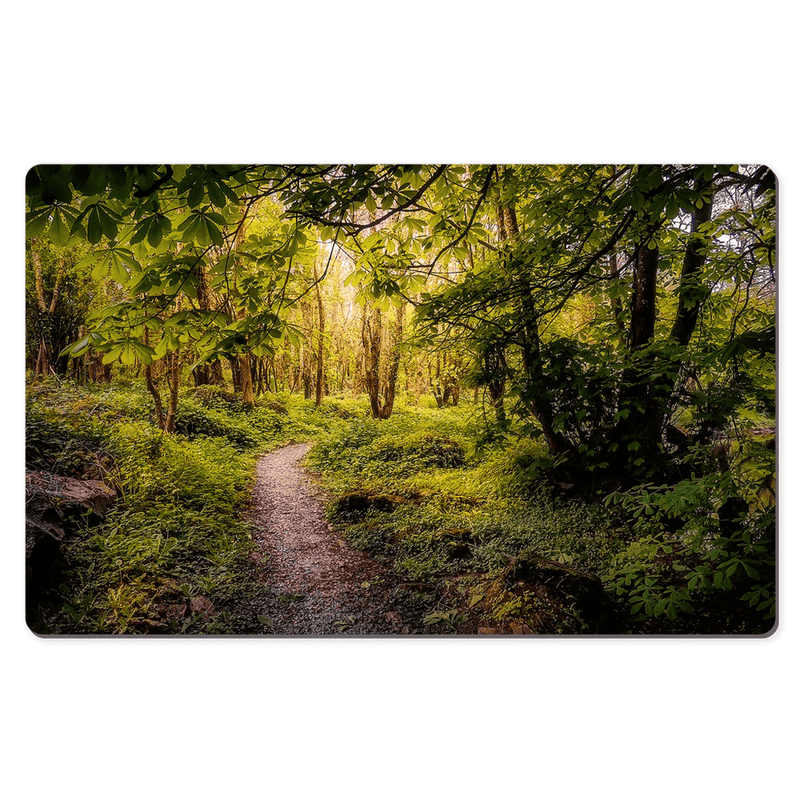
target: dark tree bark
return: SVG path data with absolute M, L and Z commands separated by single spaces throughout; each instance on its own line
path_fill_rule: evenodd
M 164 424 L 164 430 L 169 433 L 174 432 L 175 420 L 177 410 L 179 394 L 180 374 L 180 359 L 179 352 L 176 350 L 169 354 L 168 359 L 168 376 L 170 391 L 169 402 L 166 416 Z
M 649 247 L 643 241 L 637 248 L 634 260 L 634 283 L 632 301 L 630 348 L 632 353 L 646 346 L 652 339 L 655 331 L 657 271 L 658 266 L 659 252 L 657 247 Z
M 322 401 L 324 392 L 324 341 L 325 317 L 317 265 L 315 260 L 313 266 L 313 270 L 316 292 L 318 316 L 318 329 L 317 333 L 318 339 L 316 377 L 316 385 L 315 406 L 319 407 Z
M 551 399 L 546 388 L 544 364 L 541 355 L 541 346 L 538 327 L 538 315 L 534 303 L 531 284 L 526 275 L 520 274 L 518 281 L 519 287 L 518 311 L 520 322 L 519 342 L 522 356 L 522 363 L 525 380 L 521 400 L 540 424 L 545 439 L 551 452 L 555 455 L 567 457 L 574 455 L 574 447 L 555 427 Z M 518 237 L 519 230 L 513 202 L 498 203 L 500 232 L 508 237 L 505 241 L 512 241 Z
M 379 374 L 382 327 L 381 313 L 379 309 L 365 310 L 362 317 L 362 342 L 364 350 L 364 381 L 370 402 L 373 418 L 382 418 L 382 406 L 380 400 L 380 378 Z
M 197 298 L 198 308 L 202 311 L 212 311 L 212 291 L 207 272 L 203 264 L 199 260 L 195 268 L 195 273 L 197 277 Z M 201 364 L 192 372 L 196 385 L 224 385 L 224 377 L 222 371 L 222 366 L 219 361 L 215 361 L 210 364 Z
M 670 336 L 683 346 L 688 344 L 695 330 L 699 314 L 703 304 L 705 287 L 700 282 L 701 274 L 706 258 L 704 247 L 707 242 L 699 232 L 699 227 L 711 219 L 713 202 L 711 200 L 693 213 L 690 240 L 688 244 L 682 267 L 678 297 L 678 307 Z

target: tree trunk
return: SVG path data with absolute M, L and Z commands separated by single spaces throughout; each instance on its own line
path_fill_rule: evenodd
M 396 322 L 396 326 L 393 345 L 389 359 L 389 365 L 387 373 L 386 382 L 383 392 L 384 397 L 381 418 L 388 419 L 392 413 L 396 392 L 396 384 L 399 368 L 401 352 L 398 345 L 402 339 L 404 327 L 404 321 L 405 305 L 400 305 L 397 309 Z
M 168 355 L 168 376 L 170 391 L 169 403 L 166 417 L 164 425 L 164 430 L 169 433 L 174 432 L 175 420 L 177 409 L 179 393 L 180 371 L 180 360 L 179 351 L 176 350 Z
M 245 406 L 249 408 L 253 407 L 255 402 L 250 357 L 249 353 L 238 355 L 237 360 L 241 382 L 242 401 Z
M 625 324 L 623 304 L 621 298 L 616 296 L 611 298 L 611 307 L 617 331 L 620 335 L 624 336 L 625 330 Z M 617 276 L 618 266 L 617 252 L 611 251 L 609 258 L 609 270 L 610 280 L 616 284 L 621 279 Z
M 701 271 L 706 259 L 704 248 L 707 244 L 707 239 L 699 231 L 700 226 L 711 220 L 713 201 L 713 197 L 692 215 L 691 234 L 683 262 L 678 293 L 678 307 L 670 336 L 685 347 L 693 335 L 701 308 L 706 295 L 705 286 L 700 283 Z
M 250 408 L 254 406 L 255 401 L 249 350 L 244 353 L 238 353 L 231 361 L 232 368 L 235 363 L 239 379 L 239 389 L 242 394 L 242 401 L 246 408 Z M 233 248 L 234 252 L 238 250 L 244 241 L 247 226 L 246 221 L 246 211 L 244 211 L 234 240 Z M 235 307 L 231 302 L 230 307 L 232 318 L 237 319 Z M 238 256 L 234 258 L 237 272 L 241 266 Z M 236 274 L 234 274 L 234 286 L 236 286 Z
M 153 374 L 152 365 L 146 364 L 144 370 L 146 386 L 153 398 L 155 409 L 155 416 L 158 427 L 163 430 L 165 426 L 165 421 L 163 411 L 163 407 L 160 393 L 154 381 Z M 144 344 L 149 346 L 149 332 L 146 325 L 144 328 L 143 340 Z
M 55 285 L 49 303 L 46 299 L 40 255 L 36 246 L 36 239 L 31 239 L 31 258 L 34 266 L 35 286 L 39 316 L 40 340 L 35 368 L 35 376 L 44 376 L 56 372 L 53 363 L 53 335 L 54 319 L 60 295 L 60 290 L 65 271 L 65 261 L 63 257 L 59 258 Z
M 209 312 L 213 310 L 211 296 L 212 290 L 206 269 L 202 263 L 198 262 L 194 269 L 197 279 L 197 298 L 198 308 L 202 311 Z M 224 378 L 221 364 L 218 360 L 208 364 L 203 364 L 197 367 L 193 373 L 196 385 L 224 385 Z
M 524 404 L 540 424 L 545 439 L 552 454 L 566 457 L 574 455 L 574 448 L 562 434 L 555 430 L 551 399 L 545 386 L 544 367 L 541 356 L 538 326 L 538 317 L 534 303 L 530 282 L 525 274 L 520 274 L 518 312 L 521 323 L 520 330 L 520 343 L 523 370 L 526 378 L 521 397 Z M 504 204 L 500 202 L 498 208 L 500 234 L 505 233 L 508 240 L 512 240 L 518 236 L 519 232 L 515 211 L 511 202 Z
M 144 369 L 146 385 L 154 401 L 156 422 L 159 428 L 165 430 L 165 421 L 160 393 L 153 379 L 152 369 L 152 365 L 146 365 Z
M 318 332 L 318 346 L 317 357 L 315 406 L 319 407 L 322 401 L 324 390 L 324 341 L 325 319 L 324 310 L 318 273 L 317 265 L 315 260 L 313 266 L 313 271 L 316 289 L 317 306 L 319 323 Z
M 398 345 L 403 336 L 405 308 L 402 304 L 397 310 L 394 334 L 390 342 L 390 332 L 383 323 L 380 309 L 364 310 L 362 318 L 362 341 L 364 357 L 364 379 L 373 417 L 377 419 L 387 419 L 391 415 L 396 395 L 396 386 L 401 354 Z M 382 368 L 385 374 L 381 376 Z
M 648 247 L 646 242 L 641 242 L 637 248 L 635 255 L 634 287 L 632 301 L 630 350 L 634 352 L 644 347 L 652 340 L 655 331 L 657 271 L 659 255 L 658 247 Z
M 238 393 L 242 391 L 242 379 L 239 359 L 237 356 L 229 355 L 226 357 L 231 368 L 231 375 L 234 393 Z
M 379 372 L 382 328 L 381 313 L 379 309 L 367 310 L 365 306 L 362 318 L 362 341 L 364 352 L 364 381 L 370 402 L 373 418 L 382 418 L 382 411 L 379 394 L 380 388 Z

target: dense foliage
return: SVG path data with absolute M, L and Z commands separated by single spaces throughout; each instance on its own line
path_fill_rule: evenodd
M 764 533 L 775 521 L 767 509 L 733 526 L 709 513 L 715 489 L 728 496 L 735 491 L 720 476 L 670 487 L 644 487 L 608 495 L 603 502 L 582 500 L 572 488 L 559 491 L 544 480 L 539 465 L 548 458 L 544 443 L 522 439 L 513 428 L 485 447 L 474 447 L 482 421 L 478 408 L 462 407 L 445 411 L 404 407 L 386 424 L 360 418 L 322 437 L 308 458 L 334 496 L 329 512 L 350 543 L 390 565 L 404 580 L 418 583 L 437 600 L 431 624 L 442 622 L 435 614 L 458 611 L 447 626 L 453 630 L 474 630 L 476 625 L 497 626 L 510 621 L 539 633 L 589 632 L 614 633 L 708 633 L 763 632 L 772 628 L 774 611 L 774 544 Z M 551 590 L 543 598 L 533 591 L 542 585 L 541 564 L 579 576 L 600 578 L 607 594 L 582 608 L 570 607 Z M 459 452 L 458 460 L 420 458 L 420 442 L 440 442 L 448 453 Z M 513 576 L 533 563 L 541 570 L 517 586 Z M 674 519 L 683 519 L 684 531 L 674 531 Z
M 180 424 L 184 431 L 169 436 L 152 423 L 153 403 L 142 388 L 86 387 L 49 381 L 30 387 L 26 420 L 27 468 L 41 475 L 65 475 L 80 479 L 101 479 L 116 491 L 115 502 L 102 520 L 88 515 L 73 521 L 54 572 L 29 600 L 28 623 L 38 633 L 123 633 L 142 632 L 215 633 L 248 632 L 254 623 L 243 604 L 255 588 L 245 562 L 252 549 L 249 523 L 245 517 L 256 457 L 264 449 L 318 434 L 322 430 L 312 405 L 298 422 L 263 405 L 247 411 L 240 405 L 220 411 L 195 400 L 186 400 Z M 215 609 L 211 616 L 203 602 L 196 614 L 188 611 L 198 597 Z
M 333 510 L 353 541 L 386 559 L 411 580 L 428 581 L 461 571 L 513 583 L 524 571 L 529 586 L 555 564 L 601 579 L 610 604 L 603 614 L 622 630 L 764 632 L 773 625 L 775 597 L 775 179 L 766 167 L 723 165 L 359 165 L 111 166 L 37 166 L 28 174 L 28 365 L 34 376 L 67 375 L 78 381 L 132 380 L 147 388 L 150 404 L 127 423 L 97 432 L 123 472 L 163 475 L 168 488 L 184 455 L 199 473 L 186 481 L 186 492 L 226 494 L 207 509 L 225 529 L 243 489 L 238 473 L 257 450 L 293 436 L 315 437 L 321 426 L 285 412 L 298 393 L 315 407 L 327 433 L 312 458 L 341 502 Z M 63 420 L 34 417 L 28 443 L 35 464 L 48 457 L 65 465 L 89 434 L 89 420 L 59 455 L 46 453 L 48 436 L 63 436 Z M 565 606 L 548 622 L 527 598 L 512 603 L 537 631 L 583 631 L 599 625 Z M 155 507 L 164 497 L 119 478 L 132 508 Z M 195 513 L 191 501 L 178 490 L 180 513 Z M 226 487 L 213 483 L 219 463 Z

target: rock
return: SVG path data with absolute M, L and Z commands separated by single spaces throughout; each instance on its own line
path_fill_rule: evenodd
M 115 491 L 99 480 L 80 480 L 72 478 L 63 478 L 59 495 L 63 503 L 70 505 L 80 505 L 102 517 L 113 503 L 116 497 Z
M 563 633 L 567 632 L 602 633 L 611 608 L 611 600 L 605 592 L 601 581 L 595 576 L 569 566 L 540 557 L 531 552 L 523 552 L 518 557 L 511 559 L 500 577 L 489 590 L 494 602 L 505 602 L 512 598 L 519 598 L 527 605 L 532 616 L 524 615 L 526 622 L 519 621 L 520 633 Z
M 444 544 L 450 557 L 455 559 L 471 557 L 472 552 L 472 546 L 473 538 L 470 530 L 462 528 L 448 528 L 438 531 L 438 536 Z
M 152 610 L 160 617 L 169 620 L 174 620 L 179 621 L 185 618 L 187 614 L 187 606 L 185 602 L 180 603 L 160 603 L 154 606 Z
M 47 498 L 50 506 L 59 510 L 61 518 L 73 512 L 83 515 L 87 510 L 102 518 L 116 498 L 116 492 L 100 480 L 84 480 L 40 472 L 26 472 L 26 505 L 30 508 L 31 501 L 35 498 Z
M 385 615 L 385 620 L 392 623 L 394 625 L 399 625 L 402 623 L 402 619 L 400 615 L 396 612 L 387 612 Z
M 527 624 L 515 622 L 511 622 L 510 624 L 513 634 L 517 635 L 521 635 L 532 634 L 533 631 L 531 629 Z
M 100 480 L 83 480 L 41 472 L 26 472 L 26 593 L 29 607 L 37 602 L 40 596 L 57 584 L 60 576 L 62 556 L 62 543 L 79 528 L 80 523 L 101 521 L 117 494 Z
M 360 492 L 352 492 L 333 501 L 331 508 L 331 516 L 334 520 L 351 523 L 359 522 L 366 518 L 371 510 L 387 513 L 393 512 L 398 505 L 404 502 L 404 498 L 388 495 L 376 495 Z
M 193 614 L 200 614 L 204 616 L 210 616 L 215 612 L 212 604 L 206 597 L 199 595 L 191 600 L 190 609 Z

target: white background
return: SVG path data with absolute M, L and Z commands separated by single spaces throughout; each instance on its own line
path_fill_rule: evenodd
M 2 58 L 3 146 L 0 219 L 5 274 L 1 340 L 4 351 L 2 590 L 2 768 L 0 786 L 13 798 L 478 798 L 529 796 L 548 798 L 796 797 L 798 593 L 789 573 L 795 566 L 796 319 L 798 46 L 792 4 L 781 2 L 568 2 L 539 4 L 439 2 L 219 3 L 144 1 L 122 4 L 93 2 L 10 4 L 4 11 Z M 41 640 L 26 630 L 23 609 L 23 238 L 24 174 L 36 163 L 329 162 L 768 163 L 780 180 L 781 624 L 768 639 L 531 640 Z

